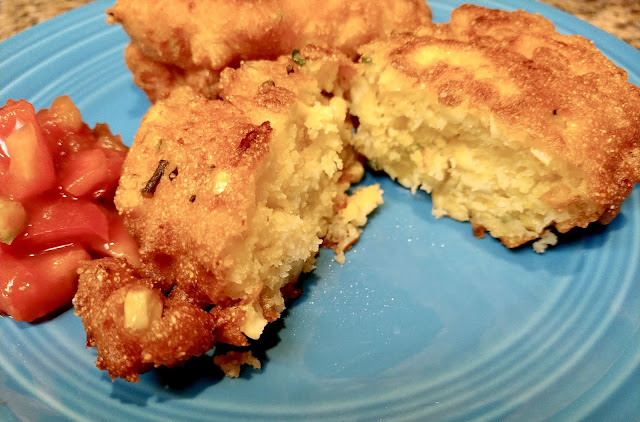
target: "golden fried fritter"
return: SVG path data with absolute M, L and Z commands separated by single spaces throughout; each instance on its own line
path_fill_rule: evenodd
M 220 70 L 229 65 L 237 66 L 241 60 L 272 59 L 308 44 L 335 47 L 349 55 L 354 55 L 358 46 L 393 32 L 411 31 L 431 21 L 431 11 L 423 0 L 386 0 L 373 2 L 368 0 L 318 0 L 308 1 L 286 0 L 183 0 L 179 1 L 120 0 L 107 11 L 109 23 L 121 23 L 133 42 L 127 49 L 126 61 L 133 73 L 135 81 L 153 101 L 166 95 L 172 86 L 187 84 L 209 96 L 215 95 L 215 87 Z
M 320 48 L 309 48 L 306 66 L 300 67 L 288 57 L 275 61 L 244 62 L 240 69 L 226 69 L 221 76 L 221 100 L 210 100 L 183 86 L 152 106 L 145 116 L 125 162 L 115 202 L 127 226 L 140 245 L 141 267 L 136 269 L 110 261 L 92 261 L 83 271 L 76 300 L 77 312 L 83 319 L 89 344 L 98 348 L 98 366 L 107 369 L 111 376 L 135 380 L 138 373 L 159 365 L 172 366 L 207 350 L 217 341 L 245 347 L 248 338 L 259 338 L 265 325 L 279 317 L 285 306 L 282 290 L 291 290 L 301 272 L 312 270 L 323 236 L 343 220 L 333 221 L 349 203 L 345 190 L 363 174 L 362 166 L 346 143 L 353 127 L 346 123 L 346 102 L 341 96 L 323 96 L 323 90 L 333 90 L 343 68 L 350 68 L 351 63 L 343 56 Z M 163 329 L 170 330 L 169 312 L 190 315 L 183 331 L 148 342 Z M 188 348 L 179 355 L 155 353 L 173 347 L 174 335 Z M 365 224 L 362 216 L 343 222 L 345 236 L 352 226 Z M 365 207 L 363 213 L 371 212 L 374 207 Z M 311 71 L 317 78 L 306 76 Z
M 369 159 L 372 166 L 383 170 L 406 187 L 423 189 L 433 196 L 433 214 L 471 222 L 477 236 L 488 232 L 510 248 L 545 236 L 534 248 L 541 251 L 556 239 L 547 229 L 554 226 L 560 233 L 597 221 L 608 223 L 620 211 L 620 205 L 640 179 L 640 89 L 628 82 L 626 72 L 609 61 L 587 39 L 558 34 L 550 21 L 540 16 L 522 12 L 507 12 L 466 5 L 453 11 L 450 23 L 421 28 L 414 34 L 399 34 L 364 46 L 359 50 L 363 58 L 357 66 L 359 75 L 350 81 L 350 112 L 358 117 L 360 124 L 354 139 L 355 148 Z
M 75 313 L 81 317 L 87 333 L 87 346 L 98 347 L 97 367 L 107 371 L 112 378 L 119 377 L 136 382 L 139 374 L 147 371 L 154 366 L 173 366 L 181 364 L 193 356 L 201 355 L 214 346 L 214 317 L 194 304 L 165 295 L 167 287 L 150 278 L 145 277 L 132 268 L 123 260 L 110 258 L 86 262 L 79 279 L 79 289 L 74 299 Z

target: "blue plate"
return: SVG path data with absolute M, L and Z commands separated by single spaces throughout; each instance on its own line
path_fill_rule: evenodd
M 198 358 L 181 369 L 151 371 L 137 385 L 111 379 L 94 367 L 95 351 L 84 347 L 85 337 L 81 322 L 70 310 L 52 320 L 34 325 L 0 317 L 0 421 L 115 420 L 366 420 L 552 420 L 625 421 L 640 420 L 640 192 L 638 186 L 609 227 L 580 230 L 562 237 L 560 245 L 539 256 L 527 248 L 509 251 L 492 238 L 474 239 L 469 224 L 431 217 L 431 199 L 424 193 L 411 194 L 382 175 L 367 174 L 363 184 L 380 183 L 385 191 L 385 204 L 376 212 L 344 266 L 332 261 L 332 252 L 322 251 L 316 271 L 304 280 L 305 294 L 294 303 L 280 326 L 272 327 L 265 340 L 266 355 L 263 370 L 247 370 L 240 379 L 221 379 L 213 369 L 209 357 Z M 47 107 L 56 96 L 69 94 L 90 124 L 104 121 L 130 141 L 149 102 L 133 84 L 123 61 L 123 49 L 129 40 L 119 26 L 106 26 L 104 10 L 112 2 L 97 2 L 37 26 L 0 44 L 0 100 L 26 98 L 38 108 Z M 561 32 L 584 34 L 630 74 L 630 81 L 639 84 L 640 52 L 612 36 L 555 9 L 536 2 L 520 0 L 516 6 L 550 17 Z M 431 0 L 436 21 L 444 21 L 460 1 Z M 476 1 L 483 6 L 512 9 L 515 2 Z

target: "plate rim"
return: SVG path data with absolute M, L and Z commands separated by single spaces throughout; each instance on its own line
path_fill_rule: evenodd
M 113 0 L 101 0 L 78 8 L 37 25 L 11 37 L 5 40 L 0 43 L 0 52 L 7 46 L 14 48 L 18 48 L 22 45 L 26 44 L 32 39 L 38 37 L 40 32 L 50 30 L 60 25 L 59 20 L 70 19 L 74 19 L 76 14 L 80 16 L 90 9 L 97 8 L 100 10 L 104 8 L 106 4 L 112 4 Z M 607 50 L 606 55 L 611 58 L 610 54 L 612 49 L 620 48 L 624 50 L 630 49 L 631 54 L 622 58 L 622 66 L 626 68 L 632 67 L 623 63 L 636 58 L 640 63 L 640 51 L 630 45 L 610 34 L 598 28 L 567 13 L 548 5 L 527 0 L 527 6 L 531 1 L 531 5 L 540 10 L 551 9 L 555 13 L 560 13 L 567 16 L 563 18 L 571 21 L 576 20 L 582 25 L 587 25 L 591 26 L 598 39 L 598 43 L 603 43 L 607 45 L 607 48 L 598 47 L 602 50 Z M 0 59 L 0 75 L 2 72 L 2 65 L 4 61 Z M 484 3 L 495 2 L 495 0 L 478 1 Z M 636 76 L 640 78 L 640 68 Z M 593 41 L 598 45 L 593 38 L 589 37 Z M 436 0 L 430 3 L 438 3 Z M 5 98 L 1 94 L 0 98 Z M 632 74 L 629 70 L 627 73 Z M 634 188 L 637 189 L 638 185 Z

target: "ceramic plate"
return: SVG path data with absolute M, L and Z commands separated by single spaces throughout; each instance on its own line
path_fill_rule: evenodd
M 380 183 L 385 192 L 385 203 L 374 215 L 344 266 L 332 261 L 332 252 L 322 251 L 317 270 L 303 280 L 304 294 L 292 306 L 281 324 L 270 328 L 263 342 L 265 356 L 263 370 L 246 370 L 239 379 L 222 379 L 207 356 L 191 361 L 184 369 L 157 369 L 141 377 L 140 384 L 113 381 L 94 367 L 95 351 L 84 347 L 85 335 L 80 321 L 70 310 L 51 320 L 35 325 L 0 317 L 0 419 L 4 421 L 111 420 L 335 420 L 554 420 L 627 421 L 640 419 L 640 189 L 638 185 L 618 216 L 607 228 L 596 227 L 562 236 L 560 245 L 539 256 L 529 248 L 509 251 L 492 238 L 474 239 L 469 224 L 431 217 L 431 200 L 425 193 L 412 194 L 381 175 L 368 174 L 362 184 Z M 133 83 L 123 61 L 123 49 L 129 40 L 119 26 L 106 26 L 104 11 L 112 2 L 97 2 L 36 26 L 0 44 L 0 100 L 26 98 L 38 108 L 47 107 L 56 96 L 69 94 L 89 123 L 106 122 L 130 142 L 149 103 Z M 578 33 L 591 39 L 638 84 L 640 52 L 612 36 L 566 14 L 536 2 L 520 0 L 516 6 L 548 16 L 563 33 Z M 431 0 L 436 21 L 445 21 L 459 1 Z M 476 1 L 483 6 L 512 9 L 515 2 Z

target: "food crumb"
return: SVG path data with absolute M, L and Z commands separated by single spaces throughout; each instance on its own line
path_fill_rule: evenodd
M 533 243 L 532 246 L 536 253 L 541 253 L 545 252 L 548 246 L 555 246 L 558 242 L 558 238 L 554 233 L 549 230 L 545 230 L 542 234 L 540 239 Z
M 214 364 L 221 368 L 227 377 L 236 378 L 239 376 L 241 367 L 243 365 L 249 365 L 256 369 L 260 369 L 261 365 L 260 361 L 254 357 L 251 351 L 245 352 L 230 351 L 222 355 L 214 356 Z

